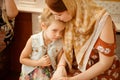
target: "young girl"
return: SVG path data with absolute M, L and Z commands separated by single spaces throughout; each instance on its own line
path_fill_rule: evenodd
M 116 46 L 115 31 L 115 27 L 114 23 L 111 18 L 110 14 L 102 7 L 98 6 L 93 0 L 70 0 L 72 1 L 66 0 L 45 0 L 46 3 L 50 12 L 54 15 L 56 20 L 60 20 L 66 22 L 67 26 L 66 24 L 64 39 L 64 45 L 63 50 L 64 48 L 64 54 L 61 58 L 60 60 L 57 68 L 53 75 L 52 79 L 50 80 L 120 80 L 120 63 L 119 59 L 116 55 L 115 52 Z
M 63 22 L 57 21 L 59 20 L 54 20 L 53 16 L 50 16 L 52 15 L 48 13 L 48 14 L 44 16 L 44 12 L 41 18 L 41 25 L 42 31 L 40 33 L 32 35 L 27 42 L 25 47 L 22 52 L 20 56 L 20 62 L 22 65 L 22 69 L 21 73 L 20 80 L 49 80 L 51 77 L 53 73 L 56 69 L 57 64 L 62 51 L 62 36 L 64 31 L 65 25 L 65 23 Z

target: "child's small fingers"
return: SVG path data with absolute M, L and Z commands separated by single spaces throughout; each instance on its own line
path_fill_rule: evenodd
M 47 55 L 43 56 L 46 57 L 47 57 Z

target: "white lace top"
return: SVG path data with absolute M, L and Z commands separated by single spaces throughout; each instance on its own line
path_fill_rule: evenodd
M 44 32 L 40 32 L 40 33 L 32 35 L 31 37 L 32 39 L 32 47 L 33 51 L 31 57 L 32 60 L 37 60 L 41 58 L 41 57 L 47 53 L 49 56 L 51 60 L 53 69 L 56 69 L 56 58 L 58 54 L 62 48 L 62 40 L 58 40 L 49 44 L 47 48 L 46 47 L 44 44 L 44 42 L 42 34 Z M 23 74 L 27 74 L 34 70 L 36 67 L 32 67 L 24 65 L 22 65 L 22 72 Z

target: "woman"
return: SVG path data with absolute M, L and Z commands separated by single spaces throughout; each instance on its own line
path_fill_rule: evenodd
M 47 4 L 48 8 L 53 15 L 55 15 L 55 19 L 58 19 L 62 21 L 67 22 L 67 25 L 65 30 L 64 41 L 64 53 L 58 65 L 57 69 L 54 74 L 51 80 L 97 80 L 118 80 L 120 75 L 120 63 L 114 52 L 116 48 L 115 33 L 115 27 L 109 14 L 110 13 L 107 13 L 105 9 L 97 5 L 94 1 L 90 0 L 70 0 L 72 1 L 66 0 L 45 0 L 46 4 Z M 67 69 L 68 67 L 69 69 L 69 70 Z

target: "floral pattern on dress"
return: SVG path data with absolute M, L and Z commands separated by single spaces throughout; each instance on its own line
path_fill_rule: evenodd
M 111 49 L 109 48 L 105 48 L 101 46 L 99 46 L 97 47 L 98 51 L 99 51 L 105 54 L 109 54 L 111 51 Z
M 30 73 L 24 77 L 23 76 L 22 74 L 19 79 L 20 80 L 50 80 L 50 76 L 49 78 L 44 72 L 43 74 L 43 69 L 42 69 L 38 67 L 38 68 L 35 69 Z
M 114 50 L 115 47 L 113 46 L 116 44 L 109 44 L 104 42 L 100 40 L 98 40 L 98 42 L 93 49 L 91 54 L 90 55 L 87 65 L 87 69 L 94 65 L 95 64 L 99 61 L 99 54 L 104 54 L 104 55 L 109 57 L 110 56 L 115 56 L 112 64 L 110 68 L 102 73 L 98 76 L 92 79 L 93 80 L 120 80 L 120 61 L 118 57 L 118 56 L 115 55 Z M 100 52 L 102 53 L 99 53 Z

